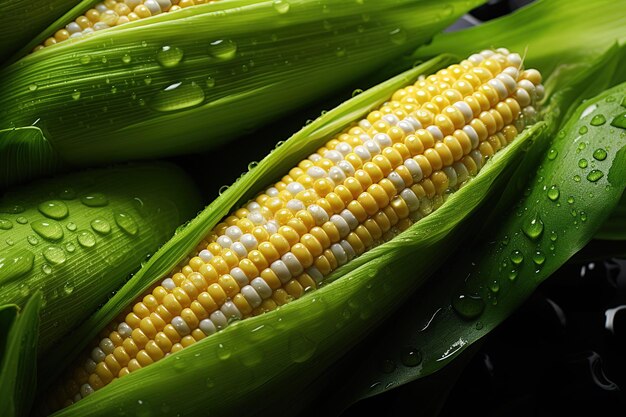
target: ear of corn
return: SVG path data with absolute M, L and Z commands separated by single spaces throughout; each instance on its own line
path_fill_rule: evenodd
M 524 142 L 540 134 L 545 126 L 539 123 L 518 136 L 507 148 L 490 157 L 491 161 L 475 179 L 434 206 L 443 205 L 424 218 L 390 241 L 362 254 L 341 266 L 340 256 L 333 253 L 338 269 L 324 280 L 327 284 L 309 296 L 263 315 L 245 320 L 180 351 L 173 349 L 172 354 L 89 395 L 57 415 L 108 412 L 110 406 L 119 407 L 130 413 L 157 412 L 167 409 L 191 415 L 199 410 L 225 414 L 234 402 L 256 405 L 255 411 L 276 405 L 269 402 L 259 405 L 258 400 L 269 396 L 267 380 L 285 387 L 292 378 L 311 381 L 320 371 L 320 361 L 325 364 L 382 318 L 387 310 L 421 282 L 427 272 L 445 256 L 444 248 L 452 243 L 455 229 L 483 200 L 497 177 L 521 155 Z M 414 81 L 416 76 L 440 67 L 447 59 L 442 57 L 395 78 L 339 107 L 304 129 L 275 151 L 222 195 L 153 258 L 140 273 L 75 334 L 80 341 L 92 336 L 160 277 L 165 277 L 217 225 L 217 230 L 224 228 L 216 223 L 234 206 L 259 189 L 257 184 L 266 182 L 308 153 L 313 152 L 328 140 L 328 136 L 349 125 L 358 115 L 387 99 L 398 88 Z M 171 384 L 182 384 L 190 391 L 184 400 L 172 395 Z M 415 253 L 423 264 L 415 278 Z M 181 328 L 189 321 L 178 323 L 174 317 L 171 324 Z M 317 274 L 307 269 L 308 276 L 318 278 Z M 146 383 L 157 376 L 159 383 Z M 485 60 L 487 68 L 493 64 L 493 60 Z M 100 350 L 109 349 L 107 340 Z M 405 207 L 413 202 L 407 196 Z M 370 206 L 364 199 L 360 205 Z M 365 216 L 375 214 L 373 208 Z M 473 57 L 479 63 L 483 57 Z M 67 354 L 66 345 L 60 348 Z
M 0 72 L 0 129 L 36 125 L 44 130 L 46 139 L 57 156 L 71 166 L 194 152 L 214 146 L 333 91 L 374 70 L 426 41 L 469 9 L 483 2 L 452 0 L 443 4 L 436 0 L 358 1 L 329 0 L 322 4 L 316 0 L 288 1 L 232 0 L 200 5 L 128 23 L 75 39 L 67 40 L 25 56 Z M 47 32 L 27 47 L 25 54 L 51 34 Z M 81 13 L 94 4 L 83 2 Z M 68 15 L 65 24 L 74 19 Z
M 76 2 L 72 0 L 0 0 L 0 64 L 30 41 L 53 22 L 67 12 Z M 28 19 L 28 24 L 25 24 L 25 19 Z
M 140 263 L 170 236 L 178 224 L 190 217 L 199 206 L 198 195 L 186 176 L 176 167 L 165 164 L 145 164 L 72 174 L 14 189 L 6 193 L 0 201 L 0 304 L 16 304 L 22 306 L 36 288 L 43 291 L 43 304 L 41 320 L 40 351 L 44 351 L 62 336 L 78 324 L 122 285 L 129 274 L 138 268 Z
M 27 415 L 35 393 L 32 387 L 36 385 L 35 359 L 37 348 L 39 317 L 41 306 L 41 292 L 36 292 L 29 299 L 21 311 L 17 305 L 0 305 L 0 331 L 2 335 L 0 339 L 0 397 L 2 401 L 0 405 L 0 412 L 7 417 L 15 417 Z

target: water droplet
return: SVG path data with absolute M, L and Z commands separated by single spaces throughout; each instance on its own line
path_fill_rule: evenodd
M 236 56 L 237 50 L 237 45 L 234 41 L 226 39 L 227 40 L 217 40 L 210 42 L 208 50 L 209 54 L 213 57 L 217 59 L 224 60 L 228 60 L 232 59 Z
M 532 240 L 535 240 L 539 238 L 543 232 L 544 226 L 543 222 L 538 215 L 529 221 L 524 223 L 522 227 L 522 230 L 526 236 Z
M 510 281 L 514 281 L 517 277 L 518 276 L 518 272 L 517 269 L 513 269 L 509 271 L 508 277 Z
M 91 56 L 89 55 L 82 55 L 79 59 L 79 61 L 80 63 L 86 65 L 84 64 L 89 64 L 91 61 Z
M 25 211 L 24 207 L 20 205 L 13 205 L 9 206 L 4 206 L 0 207 L 0 212 L 3 213 L 16 214 L 21 213 Z
M 337 47 L 335 50 L 335 55 L 338 57 L 342 57 L 346 56 L 346 49 L 342 47 Z
M 580 218 L 582 222 L 585 222 L 587 219 L 587 215 L 585 211 L 580 211 Z
M 100 193 L 92 193 L 81 198 L 81 202 L 85 205 L 89 207 L 100 207 L 105 206 L 109 203 L 107 198 L 104 194 Z
M 516 249 L 511 252 L 510 259 L 513 264 L 518 265 L 522 263 L 524 258 L 523 255 L 521 251 Z
M 0 230 L 8 230 L 12 228 L 13 226 L 12 222 L 10 220 L 2 218 L 0 218 Z
M 43 254 L 44 258 L 51 264 L 56 265 L 60 265 L 66 261 L 66 256 L 64 251 L 62 248 L 55 246 L 49 246 L 44 249 Z
M 604 149 L 600 148 L 598 148 L 593 152 L 593 156 L 596 160 L 601 161 L 605 160 L 607 157 L 607 153 Z
M 590 122 L 591 125 L 594 126 L 598 126 L 602 125 L 606 123 L 606 119 L 603 115 L 599 114 L 597 115 L 595 115 Z
M 30 294 L 30 288 L 27 284 L 23 283 L 19 286 L 20 295 L 23 297 L 28 297 Z
M 206 84 L 206 85 L 208 88 L 212 88 L 214 87 L 216 83 L 214 78 L 212 77 L 207 77 Z
M 75 91 L 74 89 L 71 95 L 71 98 L 74 100 L 79 100 L 81 96 L 81 95 L 80 91 L 79 91 L 75 89 Z
M 77 240 L 79 244 L 83 247 L 88 248 L 94 247 L 96 243 L 96 239 L 95 236 L 91 231 L 87 230 L 83 230 L 78 233 Z
M 213 379 L 209 377 L 209 378 L 206 379 L 206 387 L 210 389 L 214 388 L 216 384 L 214 379 Z
M 66 282 L 63 288 L 63 290 L 66 295 L 70 295 L 74 290 L 74 286 L 70 281 Z
M 77 229 L 77 225 L 76 224 L 72 222 L 68 222 L 66 226 L 66 228 L 70 231 L 75 231 Z
M 132 60 L 132 58 L 130 54 L 124 54 L 122 58 L 122 62 L 125 64 L 129 64 Z
M 310 359 L 313 355 L 316 349 L 316 344 L 311 339 L 307 338 L 304 334 L 298 333 L 293 333 L 289 338 L 289 354 L 292 361 L 296 363 L 301 363 L 305 362 Z
M 221 343 L 219 343 L 217 349 L 217 355 L 218 359 L 222 360 L 226 360 L 230 358 L 232 354 L 232 352 L 231 348 Z
M 581 181 L 581 177 L 579 175 L 575 175 L 573 178 L 575 182 L 579 182 Z
M 381 366 L 380 367 L 382 372 L 385 373 L 391 373 L 396 369 L 396 365 L 394 361 L 387 359 L 386 359 L 381 362 Z
M 163 112 L 167 112 L 180 110 L 196 106 L 204 102 L 205 96 L 203 89 L 194 82 L 176 82 L 157 92 L 150 102 L 151 107 L 155 110 Z
M 558 153 L 559 152 L 555 149 L 553 148 L 549 150 L 548 154 L 548 158 L 549 160 L 553 160 L 557 157 Z
M 59 198 L 63 199 L 64 200 L 71 200 L 75 198 L 75 191 L 71 188 L 65 188 L 59 192 Z
M 452 306 L 457 313 L 463 318 L 470 320 L 476 318 L 481 315 L 485 307 L 485 304 L 482 298 L 477 294 L 465 295 L 467 294 L 460 294 L 452 298 Z
M 114 215 L 116 224 L 120 227 L 120 229 L 131 236 L 135 236 L 138 232 L 138 226 L 136 222 L 133 217 L 129 214 L 123 212 L 119 212 Z
M 97 219 L 92 220 L 90 224 L 94 231 L 95 231 L 100 234 L 106 235 L 106 234 L 110 233 L 111 229 L 110 225 L 106 220 L 97 218 Z
M 489 287 L 492 292 L 495 293 L 499 292 L 500 288 L 500 284 L 499 284 L 498 280 L 494 280 L 490 285 L 490 287 Z
M 4 283 L 15 279 L 27 273 L 32 269 L 34 261 L 34 256 L 32 252 L 21 249 L 11 249 L 0 252 L 0 282 Z
M 579 160 L 578 165 L 579 167 L 583 169 L 587 168 L 588 164 L 588 161 L 585 159 L 583 158 Z
M 59 200 L 50 200 L 39 204 L 38 209 L 41 213 L 47 217 L 57 220 L 63 219 L 68 216 L 69 212 L 67 205 L 63 202 Z
M 16 222 L 19 224 L 24 224 L 28 223 L 28 221 L 26 217 L 20 216 L 16 218 Z
M 588 131 L 588 130 L 587 126 L 584 126 L 584 125 L 579 128 L 579 134 L 583 135 L 587 133 Z
M 224 185 L 220 187 L 218 191 L 218 194 L 221 195 L 228 190 L 229 186 L 228 185 Z
M 559 189 L 558 188 L 556 185 L 554 185 L 548 190 L 547 195 L 550 200 L 555 201 L 559 199 L 560 193 Z
M 157 51 L 156 58 L 157 62 L 164 68 L 171 68 L 177 66 L 181 61 L 184 55 L 183 50 L 177 47 L 167 46 L 163 46 Z
M 35 244 L 36 246 L 39 242 L 39 239 L 34 235 L 29 235 L 27 238 L 28 243 L 34 246 Z
M 419 365 L 422 361 L 422 354 L 420 350 L 414 347 L 408 347 L 403 350 L 401 357 L 401 361 L 404 366 L 410 367 L 414 367 Z
M 362 89 L 355 89 L 352 93 L 352 97 L 355 97 L 360 94 L 364 92 L 363 91 Z
M 544 253 L 540 250 L 536 250 L 534 254 L 533 255 L 533 262 L 539 266 L 544 264 L 546 258 Z
M 407 34 L 405 30 L 401 28 L 396 28 L 390 32 L 390 38 L 392 42 L 393 43 L 397 45 L 401 45 L 405 43 L 407 39 Z
M 556 231 L 552 231 L 550 235 L 550 239 L 553 243 L 554 242 L 558 239 L 558 235 Z
M 10 246 L 12 246 L 16 243 L 10 238 L 7 238 L 5 241 L 6 244 Z
M 64 235 L 63 230 L 60 224 L 53 220 L 38 220 L 31 222 L 31 228 L 40 236 L 45 239 L 55 241 L 62 239 Z
M 36 91 L 38 87 L 37 85 L 33 83 L 28 86 L 29 91 Z
M 604 175 L 604 174 L 602 171 L 595 169 L 591 171 L 590 171 L 588 175 L 587 176 L 587 180 L 591 182 L 596 182 L 601 179 Z
M 290 5 L 288 1 L 282 0 L 274 0 L 273 2 L 273 6 L 276 11 L 280 14 L 284 14 L 288 12 L 290 8 Z
M 445 6 L 440 15 L 440 18 L 446 18 L 450 16 L 454 13 L 454 6 L 451 4 L 449 4 Z
M 611 123 L 611 126 L 617 127 L 619 128 L 626 129 L 626 113 L 622 113 L 614 118 Z
M 67 242 L 65 246 L 65 248 L 68 252 L 72 253 L 74 252 L 76 248 L 74 244 L 71 242 Z
M 46 264 L 42 265 L 42 271 L 47 275 L 51 274 L 52 272 L 52 268 L 49 264 Z

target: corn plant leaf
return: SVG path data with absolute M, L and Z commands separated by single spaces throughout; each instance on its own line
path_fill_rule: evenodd
M 44 298 L 41 321 L 40 350 L 44 351 L 64 334 L 81 322 L 125 282 L 129 274 L 139 268 L 141 262 L 171 236 L 178 225 L 192 216 L 200 206 L 198 194 L 190 180 L 178 167 L 163 163 L 146 163 L 73 173 L 9 190 L 0 200 L 0 304 L 15 304 L 23 306 L 34 291 L 41 290 Z
M 0 399 L 0 411 L 3 416 L 10 417 L 28 416 L 31 403 L 35 393 L 34 388 L 36 380 L 36 365 L 39 319 L 42 297 L 40 292 L 36 292 L 29 299 L 22 310 L 18 314 L 18 308 L 14 305 L 8 305 L 0 307 L 0 316 L 13 316 L 10 327 L 6 328 L 7 321 L 0 319 L 0 330 L 2 330 L 4 348 L 0 353 Z
M 448 199 L 441 208 L 392 240 L 355 259 L 332 274 L 326 286 L 272 312 L 233 324 L 221 332 L 139 371 L 120 379 L 55 415 L 105 415 L 121 408 L 131 414 L 176 412 L 185 415 L 229 415 L 237 403 L 237 413 L 259 414 L 270 413 L 280 403 L 281 413 L 296 413 L 305 402 L 284 404 L 284 397 L 297 393 L 343 352 L 360 339 L 428 276 L 446 257 L 446 248 L 455 245 L 461 227 L 488 195 L 496 190 L 528 150 L 529 146 L 545 132 L 546 124 L 538 123 L 522 133 L 510 147 L 495 156 L 483 169 L 480 174 Z M 452 61 L 450 57 L 440 57 L 394 78 L 350 100 L 307 126 L 275 150 L 219 197 L 156 254 L 140 272 L 70 338 L 49 358 L 57 367 L 67 363 L 60 355 L 72 356 L 105 324 L 155 280 L 164 276 L 232 207 L 244 201 L 326 140 L 329 135 L 340 130 L 386 99 L 395 89 L 416 79 L 418 75 L 431 72 Z M 186 387 L 185 399 L 169 388 L 172 384 Z M 421 269 L 415 274 L 416 252 Z
M 450 0 L 444 4 L 434 0 L 408 0 L 348 2 L 341 0 L 305 0 L 289 1 L 289 11 L 282 14 L 270 0 L 232 0 L 214 2 L 121 25 L 80 38 L 62 42 L 21 58 L 0 72 L 0 128 L 29 126 L 36 120 L 56 153 L 67 163 L 79 165 L 189 153 L 212 147 L 332 92 L 359 77 L 369 73 L 422 44 L 461 15 L 484 0 Z
M 0 0 L 0 64 L 12 54 L 16 52 L 52 23 L 56 19 L 60 17 L 76 4 L 76 0 Z

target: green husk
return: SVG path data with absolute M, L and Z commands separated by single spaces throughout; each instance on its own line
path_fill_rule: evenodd
M 36 359 L 40 308 L 41 310 L 42 297 L 40 292 L 36 292 L 27 301 L 22 311 L 15 305 L 0 305 L 0 332 L 2 336 L 0 340 L 0 399 L 0 413 L 6 417 L 16 417 L 28 415 L 35 392 L 32 388 L 36 383 Z
M 174 412 L 184 415 L 230 415 L 236 406 L 236 414 L 262 414 L 275 411 L 277 404 L 286 415 L 305 403 L 285 405 L 283 399 L 299 392 L 350 346 L 359 340 L 378 323 L 436 268 L 456 244 L 461 227 L 486 197 L 503 185 L 502 180 L 528 151 L 529 147 L 545 133 L 546 124 L 538 123 L 522 133 L 513 144 L 495 156 L 479 174 L 435 212 L 392 240 L 353 260 L 330 276 L 327 285 L 273 312 L 232 324 L 225 330 L 137 372 L 118 380 L 94 394 L 55 414 L 59 416 L 108 415 L 122 411 L 129 414 L 166 414 Z M 65 364 L 81 350 L 84 340 L 90 340 L 103 326 L 153 282 L 166 274 L 226 214 L 324 142 L 330 134 L 341 130 L 355 119 L 387 99 L 394 90 L 413 81 L 421 74 L 428 74 L 453 61 L 450 57 L 442 56 L 394 78 L 352 99 L 321 117 L 297 133 L 229 188 L 167 244 L 100 310 L 49 356 L 44 373 L 45 380 L 51 382 Z M 183 399 L 171 386 L 184 387 L 185 394 Z M 421 265 L 416 275 L 415 264 Z
M 180 169 L 169 164 L 141 164 L 75 173 L 16 188 L 6 193 L 0 200 L 0 304 L 14 304 L 23 306 L 33 291 L 41 290 L 43 297 L 39 343 L 41 351 L 45 351 L 63 335 L 80 323 L 124 283 L 129 274 L 137 269 L 142 261 L 171 236 L 177 226 L 192 216 L 200 206 L 198 195 L 190 179 Z
M 68 11 L 73 6 L 76 4 L 76 0 L 0 0 L 0 64 L 21 48 L 49 25 Z
M 66 41 L 22 58 L 0 71 L 0 129 L 35 125 L 41 128 L 50 147 L 49 157 L 59 164 L 84 166 L 97 163 L 189 153 L 211 148 L 319 98 L 389 63 L 427 41 L 461 15 L 485 0 L 451 0 L 443 4 L 437 0 L 345 1 L 289 0 L 286 13 L 271 0 L 224 0 L 129 23 L 74 40 Z M 0 150 L 0 163 L 25 178 L 34 176 Z M 87 8 L 94 1 L 87 1 L 79 7 Z M 0 177 L 0 186 L 9 180 Z

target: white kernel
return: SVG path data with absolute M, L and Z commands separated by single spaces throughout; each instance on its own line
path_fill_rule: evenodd
M 268 232 L 270 235 L 276 233 L 277 233 L 279 227 L 275 220 L 269 220 L 264 226 L 264 227 Z
M 307 210 L 312 216 L 315 221 L 317 226 L 320 226 L 329 220 L 328 214 L 323 208 L 318 205 L 314 204 L 313 204 L 307 208 Z
M 279 191 L 275 187 L 271 187 L 266 190 L 266 194 L 270 197 L 276 197 L 279 195 Z
M 335 147 L 335 150 L 339 152 L 344 156 L 352 152 L 352 147 L 348 144 L 344 142 L 342 142 Z
M 251 212 L 257 211 L 261 209 L 261 205 L 258 203 L 253 201 L 247 204 L 246 208 Z
M 519 72 L 518 68 L 511 66 L 509 66 L 502 71 L 502 73 L 507 74 L 515 80 L 517 80 L 519 77 Z
M 509 94 L 510 93 L 514 91 L 515 91 L 517 84 L 514 78 L 512 77 L 508 74 L 503 72 L 504 73 L 498 74 L 496 78 L 500 80 L 505 86 Z
M 379 145 L 373 140 L 369 140 L 364 143 L 364 145 L 371 155 L 376 155 L 380 153 L 381 149 Z
M 302 265 L 296 256 L 291 252 L 287 252 L 280 258 L 285 264 L 289 270 L 292 276 L 298 276 L 303 273 L 304 270 Z
M 520 68 L 522 61 L 521 56 L 516 53 L 512 53 L 507 55 L 507 60 L 509 65 L 518 68 Z
M 480 55 L 484 57 L 485 58 L 489 58 L 495 54 L 496 53 L 492 50 L 484 50 L 480 52 Z
M 383 133 L 379 133 L 375 135 L 373 140 L 377 142 L 378 145 L 382 148 L 388 147 L 392 145 L 393 143 L 391 139 L 387 134 Z
M 83 398 L 86 397 L 94 392 L 94 391 L 90 384 L 86 383 L 82 385 L 80 389 L 80 394 Z
M 213 257 L 213 255 L 209 250 L 205 249 L 204 249 L 200 251 L 198 255 L 205 263 L 209 262 Z
M 99 347 L 95 347 L 92 351 L 91 354 L 91 358 L 94 362 L 98 363 L 103 361 L 106 357 L 106 355 L 104 351 Z
M 536 95 L 538 100 L 542 100 L 544 98 L 545 94 L 545 89 L 543 85 L 541 84 L 540 84 L 536 86 L 536 91 L 535 89 Z
M 364 161 L 368 161 L 370 160 L 372 156 L 366 147 L 362 145 L 359 145 L 354 148 L 354 152 L 358 157 Z
M 465 123 L 469 123 L 473 118 L 473 112 L 470 106 L 464 101 L 458 101 L 453 104 L 454 108 L 455 107 L 463 114 L 465 121 Z
M 272 296 L 273 292 L 271 288 L 266 282 L 265 280 L 259 277 L 257 277 L 252 280 L 250 284 L 264 300 Z
M 420 205 L 420 204 L 419 200 L 415 194 L 410 188 L 406 188 L 400 193 L 400 197 L 405 201 L 410 211 L 414 211 L 418 209 Z
M 502 47 L 496 49 L 497 52 L 503 55 L 509 55 L 510 53 L 511 52 L 507 49 Z
M 254 288 L 250 285 L 246 285 L 241 288 L 241 293 L 249 304 L 254 308 L 258 307 L 262 302 L 262 298 Z
M 348 224 L 351 230 L 354 230 L 359 224 L 358 220 L 353 214 L 353 213 L 346 209 L 344 209 L 340 214 L 346 221 Z
M 240 258 L 242 258 L 246 256 L 248 252 L 245 246 L 240 242 L 234 242 L 232 246 L 231 245 L 231 250 Z
M 309 276 L 315 280 L 315 282 L 319 284 L 323 279 L 324 277 L 317 267 L 313 266 L 312 266 L 308 268 L 307 267 L 306 272 Z
M 371 138 L 368 134 L 364 133 L 364 134 L 359 135 L 359 140 L 363 143 L 369 140 L 371 140 Z
M 343 238 L 347 236 L 350 232 L 350 227 L 345 219 L 341 216 L 335 214 L 330 217 L 330 220 L 337 228 L 341 237 Z
M 508 95 L 508 92 L 506 87 L 500 79 L 496 78 L 488 81 L 488 84 L 494 88 L 497 92 L 500 98 L 500 100 L 504 100 Z
M 235 267 L 230 270 L 230 274 L 235 280 L 240 288 L 249 283 L 248 277 L 242 269 L 238 267 Z
M 358 124 L 360 125 L 358 126 L 362 128 L 362 129 L 367 131 L 368 130 L 372 127 L 371 123 L 366 119 L 362 119 Z
M 70 35 L 70 38 L 79 38 L 83 36 L 82 32 L 75 32 Z
M 167 290 L 172 291 L 176 286 L 175 282 L 171 279 L 173 278 L 166 278 L 161 282 L 161 286 Z
M 212 320 L 208 319 L 204 319 L 199 322 L 199 327 L 201 331 L 202 331 L 208 336 L 215 333 L 217 329 Z
M 356 253 L 353 248 L 348 241 L 342 239 L 339 243 L 344 250 L 348 258 L 348 262 L 356 257 Z
M 396 125 L 399 121 L 399 119 L 396 115 L 392 114 L 387 114 L 385 115 L 381 118 L 392 126 Z
M 389 179 L 395 187 L 398 192 L 405 188 L 407 186 L 402 178 L 396 171 L 392 171 L 388 176 L 387 179 Z
M 310 176 L 314 179 L 318 179 L 323 178 L 327 176 L 327 172 L 322 168 L 320 167 L 314 166 L 309 168 L 308 167 L 307 174 Z
M 161 13 L 161 9 L 159 3 L 155 0 L 145 0 L 143 4 L 148 8 L 152 15 L 156 15 Z
M 169 9 L 172 5 L 171 1 L 169 0 L 156 0 L 160 7 L 163 11 L 169 10 Z
M 422 126 L 420 122 L 414 117 L 410 116 L 404 119 L 404 120 L 410 123 L 414 127 L 414 131 L 415 130 L 422 128 Z
M 99 12 L 102 13 L 108 11 L 106 10 L 110 10 L 107 6 L 102 3 L 98 3 L 94 8 Z
M 461 184 L 466 181 L 469 177 L 469 173 L 466 166 L 462 163 L 458 161 L 453 164 L 453 167 L 456 173 L 457 177 L 457 184 Z
M 423 173 L 420 166 L 414 159 L 410 158 L 404 161 L 405 168 L 406 167 L 409 171 L 413 178 L 414 182 L 420 182 L 423 177 Z
M 472 54 L 468 59 L 472 64 L 476 66 L 481 63 L 484 59 L 484 58 L 482 55 L 478 54 Z
M 225 233 L 231 240 L 236 241 L 240 239 L 240 238 L 243 234 L 242 230 L 237 226 L 230 226 L 226 229 Z
M 457 184 L 458 179 L 457 176 L 455 169 L 450 166 L 449 166 L 442 168 L 442 170 L 448 178 L 449 183 L 449 187 L 455 187 Z
M 103 22 L 97 22 L 93 24 L 93 30 L 96 31 L 97 31 L 110 28 L 111 27 L 107 24 Z
M 266 223 L 266 221 L 264 217 L 261 213 L 257 211 L 254 211 L 249 213 L 248 212 L 247 219 L 250 220 L 253 224 L 258 225 L 262 225 Z
M 523 114 L 526 119 L 528 119 L 533 120 L 536 116 L 537 113 L 534 107 L 532 106 L 528 106 L 523 109 Z
M 331 245 L 330 249 L 337 261 L 338 265 L 343 265 L 347 263 L 348 259 L 347 255 L 345 251 L 342 246 L 336 243 Z
M 343 160 L 338 163 L 337 166 L 343 170 L 347 175 L 351 175 L 355 173 L 355 170 L 351 163 L 350 163 L 347 161 Z
M 242 235 L 240 241 L 245 247 L 248 251 L 249 251 L 253 250 L 257 248 L 258 242 L 255 236 L 250 233 L 247 233 Z
M 296 181 L 287 184 L 286 189 L 289 192 L 293 195 L 295 195 L 299 193 L 300 192 L 305 190 L 305 187 L 300 183 Z
M 439 127 L 434 125 L 431 125 L 426 128 L 427 131 L 430 132 L 433 137 L 435 141 L 441 141 L 443 138 L 443 134 Z
M 532 97 L 535 93 L 535 86 L 531 81 L 524 79 L 523 79 L 518 82 L 518 86 L 523 89 Z
M 483 156 L 478 149 L 474 149 L 474 150 L 470 152 L 470 157 L 473 159 L 477 166 L 479 171 L 482 167 L 484 162 L 483 160 Z
M 222 235 L 217 238 L 216 242 L 224 248 L 229 248 L 231 247 L 233 242 L 232 241 L 228 236 L 224 235 Z
M 85 361 L 85 365 L 84 366 L 86 371 L 90 373 L 95 373 L 96 367 L 97 367 L 97 363 L 90 358 L 89 358 Z
M 304 210 L 306 207 L 302 201 L 297 199 L 293 199 L 289 201 L 288 201 L 286 205 L 287 208 L 293 212 L 298 212 L 296 211 Z
M 86 28 L 82 30 L 82 34 L 85 35 L 92 33 L 94 33 L 94 29 L 90 27 L 89 27 L 87 28 Z
M 409 122 L 405 120 L 401 120 L 396 126 L 403 130 L 406 134 L 410 134 L 415 132 L 415 127 Z
M 142 4 L 142 0 L 124 0 L 124 2 L 132 11 L 138 5 Z
M 181 317 L 179 316 L 175 316 L 177 317 L 172 318 L 171 323 L 172 325 L 175 329 L 181 336 L 185 336 L 191 333 L 191 331 L 188 325 L 185 320 Z
M 343 182 L 346 178 L 346 176 L 343 170 L 338 167 L 331 167 L 329 171 L 329 177 L 336 185 L 343 183 Z
M 311 161 L 315 163 L 322 159 L 322 156 L 317 153 L 313 153 L 307 158 Z
M 234 319 L 240 319 L 243 317 L 241 313 L 234 303 L 231 301 L 226 301 L 220 309 L 227 319 L 231 320 Z
M 463 131 L 466 133 L 469 138 L 471 142 L 472 149 L 476 149 L 479 145 L 480 141 L 478 134 L 472 126 L 468 125 L 467 125 L 463 127 Z
M 273 261 L 269 268 L 272 270 L 283 284 L 287 283 L 292 277 L 290 272 L 285 263 L 281 260 Z
M 105 354 L 111 354 L 115 348 L 115 346 L 111 339 L 107 338 L 103 338 L 100 343 L 99 346 Z
M 209 317 L 213 324 L 216 329 L 217 330 L 221 330 L 228 326 L 228 320 L 224 314 L 221 310 L 215 310 Z
M 343 160 L 343 155 L 339 152 L 335 150 L 330 150 L 326 152 L 325 151 L 324 157 L 334 162 L 334 163 L 338 163 L 339 161 Z
M 132 332 L 132 328 L 126 323 L 122 322 L 118 324 L 117 329 L 118 334 L 123 337 L 121 338 L 127 338 L 131 336 Z

